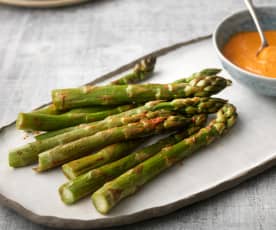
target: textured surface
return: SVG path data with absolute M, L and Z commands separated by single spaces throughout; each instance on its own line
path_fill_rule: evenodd
M 157 6 L 155 1 L 103 0 L 81 6 L 56 10 L 23 10 L 7 7 L 0 7 L 0 55 L 0 83 L 1 87 L 0 98 L 0 124 L 2 125 L 16 117 L 16 113 L 38 105 L 49 100 L 49 89 L 59 87 L 74 86 L 88 81 L 95 77 L 150 51 L 169 44 L 212 32 L 215 26 L 225 15 L 242 8 L 242 1 L 235 0 L 229 1 L 164 1 L 159 1 Z M 276 187 L 275 179 L 276 171 L 272 169 L 268 172 L 243 184 L 237 188 L 209 200 L 177 212 L 165 217 L 130 226 L 122 227 L 117 229 L 262 229 L 275 229 L 276 202 L 274 198 Z M 29 222 L 1 206 L 0 211 L 0 229 L 46 229 Z M 270 4 L 275 1 L 256 1 Z

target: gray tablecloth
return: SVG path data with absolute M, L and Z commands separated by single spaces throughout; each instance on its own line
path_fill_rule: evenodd
M 16 114 L 21 111 L 26 111 L 48 101 L 50 97 L 50 89 L 57 87 L 68 87 L 82 84 L 127 62 L 141 55 L 167 45 L 211 33 L 219 21 L 232 12 L 244 9 L 243 0 L 199 0 L 195 1 L 185 0 L 138 0 L 100 0 L 79 6 L 52 10 L 40 10 L 22 9 L 0 6 L 0 126 L 16 118 Z M 183 209 L 164 217 L 116 229 L 148 229 L 152 230 L 171 229 L 241 229 L 245 230 L 266 229 L 276 229 L 276 200 L 275 196 L 276 188 L 276 169 L 271 170 L 251 180 L 230 191 L 225 192 L 215 197 Z M 32 223 L 4 207 L 0 206 L 0 230 L 13 229 L 28 230 L 49 229 Z M 276 4 L 275 0 L 258 0 L 256 4 Z

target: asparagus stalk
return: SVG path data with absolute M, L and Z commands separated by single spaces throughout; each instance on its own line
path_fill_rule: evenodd
M 96 105 L 114 105 L 134 103 L 141 103 L 152 100 L 170 100 L 176 98 L 181 98 L 197 96 L 206 97 L 217 93 L 232 83 L 230 81 L 218 76 L 197 77 L 188 83 L 162 84 L 126 85 L 115 85 L 94 87 L 86 86 L 81 88 L 63 89 L 52 90 L 52 97 L 54 105 L 60 110 L 68 109 L 78 107 Z
M 192 75 L 187 78 L 182 78 L 175 81 L 172 83 L 188 83 L 194 79 L 198 77 L 213 76 L 221 72 L 221 69 L 213 68 L 207 68 L 200 71 L 201 72 L 196 72 L 192 74 Z M 34 138 L 36 138 L 36 140 L 41 140 L 58 135 L 62 133 L 64 133 L 72 130 L 73 128 L 72 126 L 72 129 L 63 129 L 50 132 L 38 135 Z
M 167 102 L 161 102 L 152 107 L 151 110 L 153 111 L 161 109 L 172 111 L 176 111 L 187 115 L 202 114 L 208 114 L 217 112 L 226 102 L 227 101 L 219 98 L 198 97 L 193 97 L 195 98 L 175 99 L 173 101 Z
M 9 163 L 11 167 L 21 167 L 33 164 L 37 162 L 38 158 L 38 154 L 54 147 L 60 145 L 76 140 L 80 138 L 92 135 L 100 131 L 111 128 L 135 122 L 137 122 L 141 119 L 146 118 L 153 118 L 159 116 L 166 116 L 171 113 L 166 111 L 147 112 L 145 106 L 143 106 L 119 114 L 110 116 L 103 120 L 87 124 L 82 124 L 74 128 L 72 131 L 40 141 L 35 141 L 14 149 L 9 152 Z M 149 104 L 155 104 L 153 102 Z
M 71 131 L 79 127 L 77 126 L 71 126 L 69 127 L 60 129 L 52 131 L 44 132 L 46 133 L 39 134 L 33 137 L 38 141 L 41 141 L 58 135 L 63 134 L 67 132 Z M 68 113 L 85 113 L 90 111 L 92 114 L 92 112 L 96 112 L 105 111 L 110 109 L 113 107 L 107 106 L 93 106 L 95 107 L 90 107 L 73 109 L 67 112 Z
M 49 104 L 51 105 L 48 105 L 36 110 L 34 110 L 30 113 L 40 114 L 57 115 L 67 113 L 67 114 L 78 113 L 92 113 L 104 111 L 109 110 L 114 108 L 115 107 L 105 106 L 100 106 L 86 107 L 73 109 L 66 112 L 58 111 L 53 104 Z
M 92 200 L 97 210 L 101 213 L 106 214 L 123 199 L 133 194 L 146 183 L 153 179 L 162 172 L 171 167 L 204 146 L 208 145 L 218 138 L 234 125 L 237 117 L 236 110 L 234 106 L 230 104 L 226 104 L 217 114 L 217 118 L 211 122 L 206 128 L 202 128 L 199 132 L 170 147 L 164 148 L 159 153 L 131 169 L 114 180 L 107 183 L 92 195 Z
M 108 110 L 99 112 L 91 113 L 66 113 L 59 115 L 54 115 L 35 113 L 20 113 L 17 118 L 16 125 L 17 129 L 39 131 L 47 131 L 56 130 L 67 127 L 84 123 L 94 122 L 95 121 L 102 120 L 108 116 L 126 111 L 131 109 L 135 107 L 133 104 L 131 105 L 127 105 L 119 106 L 115 108 Z
M 135 65 L 132 72 L 123 76 L 120 78 L 111 82 L 111 84 L 116 85 L 120 85 L 131 84 L 139 82 L 144 80 L 150 77 L 153 73 L 156 61 L 156 57 L 152 56 L 143 59 Z M 77 109 L 74 111 L 69 111 L 69 113 L 87 113 L 87 112 L 91 113 L 103 111 L 111 108 L 102 106 L 94 106 L 96 107 L 84 108 Z M 32 112 L 43 114 L 60 114 L 61 112 L 57 110 L 53 104 L 51 104 L 44 107 L 34 111 Z
M 65 175 L 70 179 L 74 178 L 87 172 L 95 168 L 97 168 L 108 163 L 115 161 L 125 156 L 145 141 L 144 139 L 139 139 L 141 140 L 135 140 L 123 142 L 121 142 L 109 145 L 98 152 L 81 158 L 70 162 L 62 166 L 62 169 Z
M 39 172 L 45 171 L 51 169 L 68 162 L 79 158 L 89 154 L 90 152 L 104 147 L 111 144 L 124 141 L 148 136 L 161 133 L 167 130 L 171 130 L 186 126 L 190 123 L 193 122 L 193 118 L 186 118 L 182 116 L 164 116 L 162 117 L 158 117 L 151 119 L 146 119 L 136 123 L 132 123 L 124 126 L 112 128 L 96 133 L 95 135 L 84 137 L 78 140 L 62 145 L 56 147 L 47 151 L 40 153 L 38 161 L 39 163 L 36 171 Z
M 194 79 L 198 77 L 213 76 L 214 76 L 221 72 L 221 69 L 213 68 L 207 68 L 200 71 L 201 72 L 196 72 L 194 73 L 190 76 L 186 78 L 182 78 L 175 81 L 173 82 L 176 83 L 188 83 Z
M 146 103 L 144 106 L 140 106 L 131 110 L 107 117 L 103 122 L 95 122 L 87 124 L 90 125 L 96 126 L 97 127 L 93 130 L 100 131 L 103 129 L 98 129 L 98 127 L 107 127 L 103 124 L 107 124 L 109 128 L 110 127 L 111 123 L 116 126 L 112 126 L 112 127 L 123 125 L 121 121 L 122 120 L 124 120 L 124 117 L 128 117 L 134 115 L 140 114 L 143 115 L 143 113 L 150 111 L 150 108 L 159 103 L 161 101 L 154 101 Z M 62 134 L 76 130 L 83 127 L 77 126 L 74 126 L 66 128 L 59 130 L 57 130 L 46 133 L 36 136 L 36 140 L 40 141 L 57 136 L 61 135 Z M 132 120 L 128 123 L 139 121 L 136 119 L 129 119 Z M 129 118 L 125 120 L 128 122 Z M 140 119 L 140 115 L 138 116 L 139 118 L 137 119 Z
M 59 135 L 72 131 L 78 128 L 80 126 L 72 126 L 70 127 L 61 129 L 53 131 L 46 132 L 41 134 L 36 135 L 34 138 L 38 141 L 40 141 L 48 139 L 56 136 Z
M 143 80 L 148 77 L 150 76 L 154 69 L 156 58 L 154 57 L 149 57 L 149 58 L 141 60 L 141 62 L 135 65 L 133 72 L 128 75 L 122 77 L 122 78 L 115 81 L 110 84 L 120 84 L 124 85 L 125 84 L 136 83 L 141 80 Z M 187 78 L 182 78 L 175 81 L 173 82 L 176 83 L 187 83 L 197 77 L 211 76 L 216 75 L 221 72 L 221 69 L 213 68 L 207 68 L 193 74 Z M 94 107 L 75 109 L 74 109 L 69 113 L 82 113 L 86 111 L 89 112 L 99 112 L 110 108 L 108 107 L 100 106 L 96 106 Z M 61 112 L 57 110 L 53 104 L 44 107 L 40 109 L 34 111 L 32 111 L 36 113 L 47 114 L 60 114 Z M 140 77 L 140 74 L 136 74 L 136 72 L 140 70 L 140 73 L 144 73 L 143 69 L 148 71 L 145 71 L 145 77 Z
M 134 68 L 132 72 L 124 76 L 119 79 L 112 82 L 111 83 L 111 84 L 118 85 L 133 84 L 144 80 L 150 77 L 152 74 L 153 73 L 156 61 L 156 57 L 150 56 L 150 57 L 143 59 L 138 63 L 134 66 Z
M 101 187 L 104 183 L 117 177 L 129 169 L 149 158 L 160 151 L 163 148 L 174 144 L 186 137 L 190 136 L 199 130 L 205 124 L 207 116 L 205 115 L 198 115 L 194 117 L 194 123 L 190 124 L 188 128 L 175 134 L 173 134 L 160 140 L 155 143 L 144 148 L 136 152 L 130 154 L 121 159 L 109 164 L 104 165 L 98 168 L 91 170 L 84 174 L 75 178 L 74 174 L 73 180 L 62 185 L 59 189 L 60 196 L 64 203 L 71 204 L 86 196 L 91 194 Z
M 216 98 L 205 98 L 193 97 L 195 98 L 176 99 L 170 102 L 161 102 L 154 105 L 149 106 L 150 111 L 151 110 L 164 109 L 172 111 L 179 111 L 185 114 L 194 115 L 194 114 L 205 113 L 212 113 L 217 112 L 217 111 L 226 101 L 222 99 Z M 61 134 L 76 129 L 73 127 L 65 129 L 64 129 L 51 132 L 39 135 L 35 138 L 38 140 L 41 140 Z
M 60 114 L 61 112 L 57 110 L 55 106 L 52 104 L 45 106 L 39 109 L 32 111 L 32 113 L 47 114 L 52 114 L 57 115 L 55 114 Z
M 49 149 L 61 144 L 64 144 L 78 139 L 87 136 L 95 134 L 97 132 L 110 128 L 121 126 L 130 123 L 136 122 L 143 118 L 152 118 L 160 115 L 157 109 L 157 113 L 149 112 L 149 111 L 156 109 L 156 105 L 162 102 L 158 101 L 153 101 L 147 103 L 143 106 L 138 107 L 121 113 L 110 116 L 105 119 L 104 120 L 87 124 L 84 124 L 74 127 L 67 128 L 65 133 L 38 141 L 36 141 L 10 151 L 9 156 L 9 160 L 10 166 L 15 167 L 21 167 L 32 164 L 37 162 L 37 158 L 38 154 Z M 197 113 L 198 100 L 194 99 L 187 98 L 182 100 L 183 105 L 182 108 L 187 107 L 186 110 L 191 111 L 193 110 L 195 114 L 203 112 L 201 108 L 199 108 Z M 217 101 L 219 100 L 214 98 L 210 98 L 204 102 L 206 105 L 201 104 L 201 107 L 205 107 L 209 106 L 213 107 L 213 102 Z M 181 108 L 180 103 L 177 104 L 178 108 Z M 219 109 L 218 102 L 216 105 L 217 109 Z M 166 115 L 165 110 L 162 113 Z M 174 104 L 172 100 L 172 105 Z
M 75 124 L 86 123 L 102 119 L 109 115 L 116 113 L 121 112 L 128 110 L 135 105 L 127 105 L 123 106 L 120 106 L 114 109 L 96 113 L 88 114 L 70 114 L 56 115 L 26 114 L 20 114 L 17 121 L 17 129 L 34 130 L 54 130 L 68 126 L 71 126 Z M 207 98 L 193 97 L 195 98 L 176 99 L 171 102 L 163 102 L 155 106 L 153 110 L 161 109 L 174 110 L 183 113 L 187 114 L 192 115 L 200 113 L 212 113 L 217 111 L 225 102 L 225 100 L 217 98 Z
M 78 108 L 70 110 L 65 114 L 71 114 L 88 113 L 93 113 L 105 111 L 110 110 L 115 108 L 116 107 L 104 106 L 94 106 L 92 107 L 88 107 Z

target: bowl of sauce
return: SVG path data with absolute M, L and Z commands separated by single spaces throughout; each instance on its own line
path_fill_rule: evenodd
M 257 12 L 263 29 L 264 29 L 269 45 L 257 55 L 256 55 L 261 43 L 257 30 L 248 11 L 242 11 L 234 14 L 228 17 L 221 22 L 216 29 L 213 35 L 213 41 L 216 51 L 223 66 L 231 75 L 234 78 L 246 86 L 262 94 L 272 96 L 276 96 L 276 6 L 274 7 L 264 7 L 258 8 Z

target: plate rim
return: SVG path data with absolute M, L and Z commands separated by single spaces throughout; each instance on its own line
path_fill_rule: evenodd
M 91 1 L 89 0 L 41 0 L 0 0 L 0 4 L 18 7 L 33 8 L 51 8 L 62 7 L 66 6 L 75 5 Z
M 166 215 L 179 209 L 213 196 L 223 191 L 227 190 L 264 171 L 276 165 L 276 156 L 274 156 L 264 160 L 261 164 L 251 166 L 248 170 L 238 173 L 229 179 L 205 190 L 169 204 L 151 208 L 133 214 L 114 217 L 107 219 L 82 220 L 78 219 L 68 219 L 52 216 L 45 216 L 39 215 L 26 208 L 16 201 L 8 198 L 0 193 L 0 204 L 13 210 L 27 219 L 35 223 L 50 227 L 58 228 L 77 229 L 92 229 L 119 226 L 136 223 L 144 220 L 158 217 Z M 197 38 L 177 43 L 157 50 L 136 59 L 108 73 L 96 78 L 92 81 L 84 85 L 96 84 L 108 79 L 132 68 L 135 63 L 140 60 L 151 55 L 154 55 L 159 57 L 164 55 L 181 47 L 203 41 L 211 38 L 211 33 Z M 14 125 L 16 121 L 14 121 L 6 125 L 0 127 L 0 133 L 6 129 Z M 45 104 L 35 109 L 37 109 L 48 104 Z

